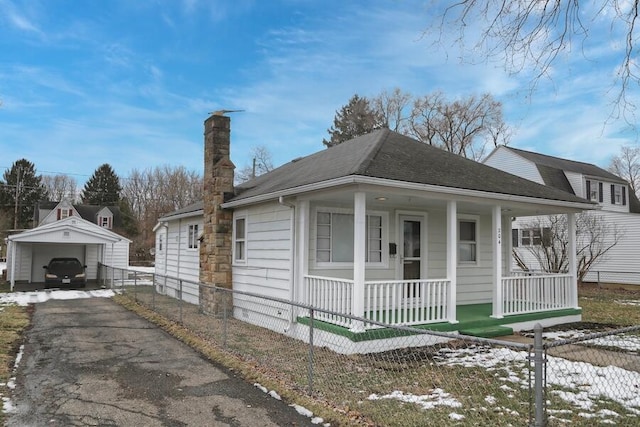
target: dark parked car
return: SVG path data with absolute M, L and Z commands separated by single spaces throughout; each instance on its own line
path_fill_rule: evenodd
M 86 265 L 84 265 L 76 258 L 52 258 L 47 266 L 43 266 L 45 270 L 45 286 L 48 287 L 56 285 L 57 286 L 65 286 L 63 285 L 86 287 L 86 272 L 85 274 Z

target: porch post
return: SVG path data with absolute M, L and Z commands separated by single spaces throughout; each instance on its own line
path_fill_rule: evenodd
M 457 258 L 457 203 L 454 199 L 447 202 L 447 213 L 446 224 L 447 242 L 446 246 L 447 250 L 446 256 L 447 278 L 450 284 L 449 292 L 449 296 L 447 304 L 447 316 L 450 323 L 458 323 L 457 318 Z
M 309 244 L 308 240 L 309 226 L 309 200 L 302 200 L 297 203 L 297 215 L 298 215 L 296 228 L 297 234 L 297 253 L 295 254 L 297 270 L 295 280 L 290 286 L 297 287 L 297 296 L 298 302 L 302 302 L 307 304 L 311 303 L 309 291 L 306 285 L 305 277 L 308 273 Z
M 493 312 L 492 317 L 500 319 L 503 318 L 503 298 L 502 275 L 502 217 L 501 206 L 498 205 L 493 207 L 492 218 L 493 262 L 493 280 L 494 284 L 493 295 Z
M 360 317 L 364 317 L 365 307 L 365 260 L 366 218 L 366 193 L 359 191 L 354 194 L 354 245 L 353 268 L 353 275 L 354 285 L 352 298 L 352 315 Z M 352 331 L 364 331 L 364 325 L 360 321 L 352 323 Z
M 575 213 L 568 213 L 567 216 L 568 231 L 569 237 L 568 253 L 569 255 L 568 272 L 570 276 L 571 283 L 570 292 L 570 303 L 573 308 L 578 308 L 577 283 L 577 269 L 576 236 L 576 217 Z
M 508 277 L 511 277 L 513 269 L 512 267 L 513 261 L 512 256 L 513 248 L 512 223 L 510 214 L 502 217 L 503 234 L 506 240 L 503 239 L 503 256 L 504 254 L 503 263 L 504 263 L 503 270 L 504 274 Z

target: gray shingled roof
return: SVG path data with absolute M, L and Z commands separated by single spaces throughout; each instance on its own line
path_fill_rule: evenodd
M 169 213 L 159 218 L 159 220 L 165 220 L 170 218 L 176 216 L 189 213 L 194 213 L 203 210 L 203 201 L 199 201 L 185 207 Z
M 618 176 L 593 164 L 569 160 L 510 147 L 505 147 L 516 153 L 522 157 L 529 160 L 537 165 L 540 171 L 540 166 L 557 169 L 557 170 L 573 172 L 588 176 L 601 178 L 615 182 L 626 183 L 625 180 Z M 547 183 L 545 178 L 545 183 L 552 185 L 551 183 Z
M 228 201 L 235 201 L 325 181 L 354 175 L 461 189 L 562 201 L 586 203 L 586 200 L 564 191 L 539 184 L 420 142 L 387 129 L 382 129 L 293 161 L 237 187 L 236 195 Z
M 628 182 L 622 178 L 595 165 L 587 163 L 574 161 L 536 153 L 511 147 L 505 147 L 526 159 L 535 163 L 545 184 L 560 189 L 574 193 L 572 188 L 567 179 L 564 171 L 579 173 L 586 176 L 604 179 L 610 182 L 614 182 L 628 184 Z M 640 213 L 640 202 L 634 192 L 629 188 L 628 194 L 630 213 Z

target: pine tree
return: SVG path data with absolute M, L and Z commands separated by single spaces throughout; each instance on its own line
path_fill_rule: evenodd
M 34 164 L 25 159 L 20 159 L 13 163 L 10 169 L 6 170 L 0 183 L 0 210 L 4 218 L 10 218 L 9 223 L 11 227 L 19 229 L 22 228 L 29 228 L 32 224 L 35 206 L 39 202 L 47 199 L 47 191 L 42 182 L 42 177 L 36 173 Z
M 95 170 L 93 174 L 84 186 L 81 197 L 83 204 L 88 204 L 104 206 L 109 205 L 118 205 L 121 198 L 121 186 L 117 175 L 109 164 L 103 164 Z
M 359 97 L 356 93 L 346 105 L 336 112 L 333 126 L 328 131 L 330 138 L 329 140 L 323 139 L 323 144 L 328 147 L 333 146 L 383 127 L 384 123 L 384 119 L 380 113 L 374 108 L 366 97 Z

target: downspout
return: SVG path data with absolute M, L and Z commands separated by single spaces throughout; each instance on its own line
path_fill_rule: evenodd
M 296 217 L 296 213 L 295 204 L 288 203 L 284 201 L 284 197 L 280 196 L 277 202 L 281 205 L 291 209 L 290 224 L 290 231 L 291 229 L 290 238 L 290 280 L 289 299 L 292 303 L 295 302 L 295 275 L 296 277 L 295 269 L 296 265 L 295 261 L 296 253 L 296 229 L 295 225 Z M 295 313 L 295 306 L 292 305 L 289 311 L 289 322 L 284 332 L 288 331 L 296 316 Z

